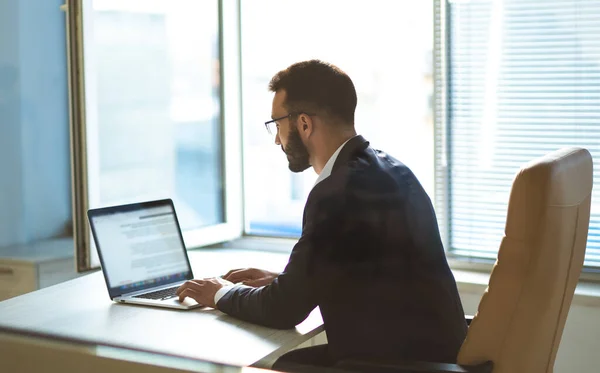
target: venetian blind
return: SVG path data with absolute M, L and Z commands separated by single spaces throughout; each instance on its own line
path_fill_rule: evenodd
M 600 1 L 594 0 L 461 0 L 446 2 L 445 12 L 436 11 L 444 20 L 437 20 L 436 25 L 444 25 L 444 32 L 437 32 L 436 46 L 444 48 L 446 62 L 443 94 L 437 94 L 439 108 L 442 104 L 439 99 L 444 97 L 445 115 L 441 117 L 445 136 L 438 135 L 438 170 L 444 170 L 446 186 L 439 186 L 437 190 L 446 202 L 443 206 L 449 249 L 453 254 L 474 257 L 495 257 L 503 234 L 510 188 L 515 174 L 524 163 L 562 147 L 575 146 L 587 148 L 595 160 L 600 159 Z M 586 261 L 587 266 L 600 266 L 600 222 L 599 187 L 594 187 Z M 594 185 L 599 185 L 600 174 L 595 166 Z

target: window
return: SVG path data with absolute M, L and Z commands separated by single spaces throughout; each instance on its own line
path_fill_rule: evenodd
M 565 146 L 578 146 L 587 148 L 595 159 L 600 159 L 600 2 L 584 0 L 508 0 L 502 1 L 473 0 L 465 1 L 436 2 L 438 31 L 436 38 L 440 50 L 435 63 L 447 62 L 446 76 L 448 84 L 446 88 L 441 84 L 438 90 L 439 113 L 445 107 L 447 116 L 439 118 L 442 126 L 436 149 L 440 182 L 437 189 L 439 214 L 442 205 L 449 251 L 459 256 L 489 258 L 495 258 L 504 229 L 507 205 L 512 180 L 521 165 L 530 160 Z M 596 187 L 593 191 L 586 266 L 600 266 L 600 218 L 599 191 Z M 594 169 L 594 184 L 600 183 L 600 174 Z M 435 80 L 443 84 L 443 76 Z
M 302 214 L 305 202 L 317 176 L 311 168 L 300 174 L 292 174 L 288 169 L 286 158 L 279 147 L 274 145 L 274 137 L 268 135 L 263 124 L 271 115 L 272 94 L 268 92 L 268 83 L 274 74 L 295 62 L 316 58 L 335 64 L 349 74 L 357 88 L 358 104 L 355 118 L 357 131 L 370 141 L 372 146 L 385 151 L 407 164 L 414 172 L 431 196 L 433 189 L 433 122 L 430 104 L 432 92 L 433 3 L 420 0 L 333 1 L 307 0 L 301 2 L 290 0 L 256 0 L 241 2 L 242 56 L 242 92 L 244 133 L 245 203 L 246 232 L 257 235 L 280 236 L 298 236 L 301 231 Z
M 234 81 L 224 94 L 221 77 L 224 66 L 221 58 L 226 48 L 237 50 L 237 24 L 227 35 L 220 33 L 221 25 L 230 18 L 237 19 L 237 9 L 223 8 L 218 1 L 172 0 L 149 1 L 141 0 L 87 0 L 82 2 L 82 33 L 83 55 L 81 85 L 82 114 L 74 124 L 80 140 L 76 155 L 79 167 L 75 167 L 80 193 L 78 206 L 79 234 L 87 237 L 87 247 L 91 248 L 88 259 L 85 251 L 79 260 L 80 268 L 98 266 L 96 251 L 89 239 L 84 209 L 164 198 L 173 198 L 188 247 L 220 241 L 239 235 L 241 226 L 237 221 L 242 213 L 233 210 L 240 183 L 230 176 L 239 173 L 239 162 L 227 154 L 227 149 L 237 145 L 235 151 L 239 155 L 239 145 L 234 140 L 239 137 L 238 99 L 227 100 L 234 109 L 227 110 L 221 95 L 235 96 L 239 83 Z M 229 64 L 235 68 L 236 57 L 231 55 Z M 233 45 L 224 45 L 230 41 L 229 33 L 233 35 Z M 230 139 L 224 139 L 224 129 Z

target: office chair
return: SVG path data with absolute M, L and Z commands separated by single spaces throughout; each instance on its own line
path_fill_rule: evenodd
M 523 166 L 514 179 L 510 195 L 505 231 L 487 289 L 480 302 L 477 313 L 470 324 L 467 335 L 458 355 L 457 364 L 445 364 L 414 362 L 387 364 L 380 362 L 345 360 L 338 363 L 335 368 L 361 372 L 419 372 L 440 373 L 444 372 L 497 373 L 552 373 L 555 359 L 567 316 L 584 261 L 590 215 L 591 194 L 593 181 L 593 165 L 591 155 L 586 149 L 567 148 L 550 153 Z

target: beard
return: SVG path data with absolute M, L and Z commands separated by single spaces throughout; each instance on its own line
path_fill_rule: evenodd
M 290 132 L 288 138 L 288 142 L 284 149 L 283 145 L 282 150 L 287 156 L 290 171 L 297 173 L 301 172 L 310 167 L 310 156 L 308 151 L 301 138 L 297 128 L 293 124 L 290 127 Z

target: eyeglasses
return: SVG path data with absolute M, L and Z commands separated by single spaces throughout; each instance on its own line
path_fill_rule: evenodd
M 265 122 L 265 126 L 269 134 L 274 135 L 272 134 L 276 134 L 279 128 L 279 123 L 276 123 L 279 121 L 296 115 L 305 114 L 309 116 L 313 116 L 316 114 L 310 114 L 302 112 L 293 112 L 286 115 L 276 118 L 273 119 L 269 121 Z M 275 126 L 276 128 L 274 131 L 271 127 L 275 122 Z

